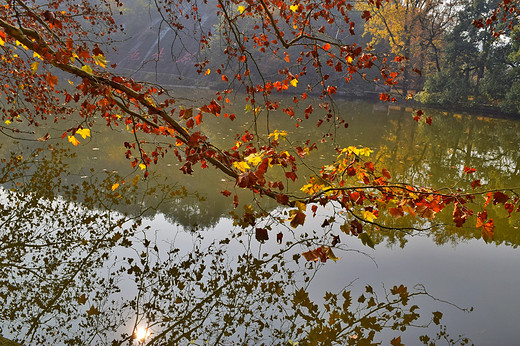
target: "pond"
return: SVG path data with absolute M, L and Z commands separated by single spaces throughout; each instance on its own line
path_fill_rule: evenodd
M 342 218 L 333 208 L 319 208 L 314 218 L 309 213 L 306 224 L 293 229 L 285 221 L 284 210 L 268 199 L 237 191 L 233 182 L 212 169 L 197 169 L 193 176 L 182 175 L 179 163 L 168 157 L 152 168 L 146 181 L 140 168 L 133 170 L 123 156 L 125 131 L 96 126 L 91 136 L 74 148 L 60 140 L 62 128 L 47 129 L 52 139 L 44 145 L 4 140 L 0 149 L 3 158 L 0 224 L 0 335 L 23 344 L 155 344 L 220 344 L 312 344 L 444 344 L 515 345 L 520 339 L 518 325 L 520 274 L 520 218 L 496 206 L 487 206 L 495 225 L 494 238 L 486 242 L 472 219 L 461 227 L 454 227 L 451 212 L 440 212 L 434 220 L 419 221 L 404 217 L 396 221 L 382 214 L 380 222 L 397 228 L 393 230 L 369 229 L 374 248 L 364 245 L 359 238 L 344 234 L 331 217 Z M 407 108 L 356 101 L 337 101 L 337 109 L 350 125 L 334 135 L 335 145 L 368 147 L 374 151 L 370 160 L 392 172 L 392 180 L 439 188 L 472 190 L 471 183 L 479 179 L 483 190 L 520 187 L 520 122 L 429 110 L 434 123 L 415 122 Z M 206 118 L 202 127 L 216 145 L 233 144 L 236 127 L 254 127 L 246 115 L 232 123 Z M 333 240 L 336 261 L 308 262 L 300 254 Z M 324 138 L 329 143 L 311 154 L 306 175 L 335 158 L 331 138 Z M 298 123 L 299 131 L 288 131 L 287 142 L 296 143 L 309 139 L 316 140 L 314 121 Z M 276 113 L 270 115 L 270 129 L 295 129 L 295 121 Z M 241 216 L 254 210 L 260 217 L 250 224 L 240 225 L 230 212 Z M 223 196 L 224 189 L 238 194 L 241 204 L 234 210 L 231 197 Z M 257 229 L 266 230 L 267 237 L 257 241 Z M 401 229 L 412 226 L 425 230 L 410 232 Z M 463 167 L 476 168 L 474 173 L 466 174 Z M 47 143 L 55 144 L 53 150 L 47 150 Z

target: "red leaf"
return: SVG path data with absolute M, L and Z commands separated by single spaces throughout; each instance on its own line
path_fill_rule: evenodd
M 202 113 L 199 113 L 196 117 L 195 115 L 195 120 L 197 125 L 201 125 L 200 124 L 202 121 Z
M 492 240 L 493 240 L 494 232 L 494 226 L 493 219 L 490 219 L 490 220 L 486 222 L 487 216 L 487 212 L 485 209 L 482 213 L 478 213 L 476 225 L 477 228 L 481 228 L 482 230 L 482 237 L 486 243 Z
M 289 202 L 289 197 L 287 195 L 281 194 L 277 194 L 276 197 L 277 202 L 283 205 L 287 205 Z
M 294 182 L 296 180 L 297 176 L 295 173 L 296 172 L 291 171 L 290 172 L 286 172 L 285 175 L 286 177 L 291 179 Z
M 471 183 L 472 188 L 475 189 L 477 187 L 483 186 L 481 184 L 480 178 L 479 180 L 476 180 Z
M 477 170 L 474 168 L 472 168 L 464 166 L 464 170 L 463 168 L 464 173 L 469 174 L 473 173 Z
M 503 204 L 509 200 L 509 196 L 499 191 L 498 191 L 494 193 L 493 198 L 493 204 L 495 205 L 499 203 L 501 203 Z
M 490 192 L 487 194 L 487 198 L 485 204 L 484 202 L 484 207 L 486 207 L 489 203 L 491 199 L 492 196 L 492 192 Z
M 226 197 L 230 196 L 231 194 L 231 192 L 227 190 L 224 190 L 220 192 Z
M 391 179 L 391 176 L 389 172 L 385 167 L 382 171 L 383 176 L 387 179 Z

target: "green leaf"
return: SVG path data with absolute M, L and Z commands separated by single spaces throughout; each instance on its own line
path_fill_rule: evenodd
M 88 65 L 83 65 L 81 69 L 85 72 L 89 73 L 90 74 L 94 73 L 93 72 L 92 68 Z
M 374 243 L 373 241 L 367 233 L 361 233 L 360 235 L 359 233 L 359 238 L 360 238 L 363 244 L 364 245 L 368 246 L 374 249 L 375 244 Z

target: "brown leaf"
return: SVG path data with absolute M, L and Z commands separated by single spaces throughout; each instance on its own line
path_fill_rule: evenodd
M 268 230 L 264 228 L 256 228 L 255 234 L 257 241 L 261 242 L 262 243 L 268 240 L 269 239 L 268 234 Z
M 99 314 L 99 310 L 95 307 L 94 308 L 93 304 L 87 312 L 87 314 L 90 318 L 90 316 L 97 315 Z

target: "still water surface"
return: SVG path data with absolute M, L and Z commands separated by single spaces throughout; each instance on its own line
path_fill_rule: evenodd
M 271 225 L 268 242 L 261 244 L 255 239 L 254 228 L 239 228 L 229 217 L 233 202 L 219 192 L 234 189 L 234 183 L 210 169 L 188 177 L 178 172 L 179 164 L 169 157 L 159 164 L 147 182 L 132 180 L 142 172 L 130 170 L 114 134 L 107 138 L 105 129 L 96 130 L 91 141 L 85 141 L 75 149 L 76 158 L 62 157 L 68 172 L 57 185 L 82 187 L 76 190 L 57 189 L 48 205 L 43 204 L 48 192 L 31 192 L 42 197 L 30 205 L 29 193 L 9 200 L 4 189 L 0 291 L 4 309 L 0 319 L 1 335 L 29 344 L 48 343 L 98 344 L 139 343 L 131 338 L 136 327 L 148 327 L 144 343 L 158 344 L 236 344 L 264 344 L 317 343 L 313 336 L 319 330 L 330 337 L 324 343 L 356 343 L 364 338 L 387 345 L 394 338 L 411 345 L 427 341 L 419 336 L 428 334 L 432 343 L 443 344 L 468 342 L 478 345 L 516 345 L 520 340 L 520 250 L 519 217 L 508 218 L 504 210 L 489 208 L 496 225 L 494 241 L 486 244 L 470 219 L 461 229 L 451 225 L 449 211 L 436 217 L 443 224 L 421 233 L 370 231 L 376 249 L 363 246 L 359 240 L 341 233 L 338 226 L 321 227 L 333 211 L 321 208 L 317 216 L 295 230 L 267 218 L 257 226 Z M 520 186 L 520 122 L 432 111 L 433 125 L 414 122 L 409 112 L 377 104 L 341 101 L 337 107 L 350 126 L 334 136 L 339 146 L 357 145 L 371 148 L 374 163 L 388 168 L 394 180 L 427 186 L 469 189 L 472 180 L 480 179 L 484 189 Z M 202 127 L 217 145 L 231 146 L 236 126 L 251 126 L 247 118 L 223 125 L 208 118 Z M 331 237 L 338 234 L 342 240 L 333 251 L 341 260 L 307 264 L 300 255 Z M 387 315 L 378 315 L 359 295 L 369 299 L 373 290 L 377 303 L 391 300 L 392 288 L 403 284 L 410 292 L 423 292 L 407 301 L 395 301 L 395 309 L 389 309 Z M 288 139 L 294 143 L 316 137 L 313 122 L 302 122 L 298 131 L 289 131 Z M 334 157 L 334 151 L 326 146 L 313 153 L 309 165 L 318 169 Z M 269 129 L 294 129 L 294 121 L 272 113 Z M 52 176 L 58 161 L 47 163 L 40 157 L 38 170 Z M 417 304 L 409 321 L 392 322 L 393 317 Z M 331 311 L 340 311 L 353 310 L 339 325 L 330 318 Z M 260 205 L 272 215 L 284 212 L 273 203 L 261 200 Z M 27 224 L 18 221 L 14 205 L 22 205 Z M 399 225 L 432 226 L 406 219 Z M 4 157 L 14 148 L 11 143 L 1 146 Z M 464 165 L 478 170 L 470 177 L 463 172 Z M 351 291 L 353 303 L 345 305 L 345 291 Z M 276 233 L 284 232 L 283 244 L 277 244 Z M 240 201 L 251 200 L 251 195 L 241 192 Z M 433 317 L 437 311 L 443 312 L 440 324 Z M 338 295 L 330 301 L 323 298 L 329 292 Z M 53 190 L 43 183 L 32 189 Z M 114 182 L 127 182 L 111 192 Z M 64 131 L 55 128 L 57 138 Z M 24 184 L 30 186 L 31 180 L 25 177 Z M 127 214 L 123 224 L 117 220 Z M 69 204 L 76 199 L 83 204 Z

